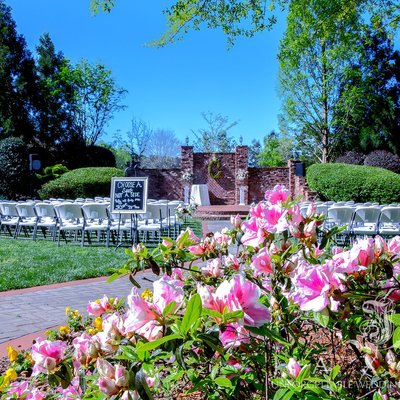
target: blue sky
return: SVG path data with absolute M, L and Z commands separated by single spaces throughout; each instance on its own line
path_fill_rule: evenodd
M 162 12 L 163 6 L 171 2 L 164 0 L 149 0 L 143 1 L 121 0 L 110 14 L 90 15 L 88 0 L 4 0 L 11 8 L 18 32 L 24 35 L 30 49 L 34 49 L 43 33 L 49 33 L 57 49 L 74 63 L 83 58 L 104 64 L 111 70 L 118 85 L 129 91 L 123 102 L 128 108 L 115 115 L 114 119 L 107 128 L 107 136 L 103 137 L 107 142 L 118 129 L 122 133 L 129 131 L 132 115 L 145 120 L 152 128 L 172 129 L 182 142 L 188 136 L 193 145 L 192 131 L 207 126 L 201 116 L 202 112 L 219 113 L 238 123 L 230 132 L 237 138 L 242 134 L 245 144 L 249 144 L 253 138 L 261 139 L 273 129 L 277 129 L 280 101 L 277 94 L 278 84 L 278 64 L 276 58 L 278 45 L 284 29 L 284 19 L 269 32 L 264 32 L 251 39 L 240 38 L 232 49 L 228 49 L 226 39 L 222 33 L 205 29 L 187 34 L 183 41 L 160 49 L 149 47 L 145 44 L 159 37 L 165 29 L 165 18 Z

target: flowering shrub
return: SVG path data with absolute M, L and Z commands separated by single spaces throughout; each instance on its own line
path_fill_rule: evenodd
M 394 399 L 400 396 L 400 316 L 397 312 L 400 298 L 400 236 L 386 242 L 380 237 L 359 239 L 349 248 L 338 248 L 333 239 L 340 229 L 322 230 L 323 216 L 318 216 L 312 204 L 304 217 L 300 212 L 299 204 L 292 202 L 285 187 L 279 186 L 267 193 L 264 201 L 251 208 L 248 220 L 241 223 L 238 216 L 233 218 L 234 229 L 210 234 L 201 241 L 189 228 L 174 240 L 167 238 L 152 252 L 141 244 L 133 246 L 129 262 L 109 279 L 128 275 L 134 287 L 125 302 L 105 297 L 88 305 L 89 321 L 82 321 L 83 330 L 68 342 L 57 340 L 38 340 L 32 349 L 34 378 L 28 382 L 15 380 L 12 372 L 1 381 L 2 398 L 44 398 L 35 383 L 46 378 L 53 389 L 45 395 L 60 399 L 89 398 L 151 399 L 163 392 L 174 398 L 176 391 L 198 392 L 208 399 L 356 399 Z M 134 274 L 149 267 L 158 278 L 153 283 L 153 289 L 140 292 Z

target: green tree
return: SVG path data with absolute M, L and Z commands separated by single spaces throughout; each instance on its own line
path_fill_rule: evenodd
M 25 142 L 30 142 L 35 134 L 35 123 L 34 119 L 35 111 L 34 106 L 37 93 L 37 85 L 34 61 L 30 52 L 27 48 L 25 40 L 23 36 L 17 33 L 16 26 L 11 14 L 11 8 L 6 5 L 3 0 L 0 0 L 0 139 L 11 136 L 22 137 Z
M 67 142 L 76 141 L 80 139 L 77 134 L 77 129 L 74 118 L 75 98 L 74 86 L 71 80 L 72 71 L 69 61 L 65 58 L 61 52 L 56 52 L 53 42 L 48 34 L 43 34 L 39 41 L 39 45 L 36 47 L 37 57 L 36 67 L 38 76 L 38 87 L 40 95 L 37 104 L 36 124 L 37 122 L 38 132 L 35 138 L 36 145 L 49 151 L 56 157 L 54 153 Z
M 398 153 L 400 149 L 400 54 L 394 47 L 393 43 L 384 27 L 380 25 L 373 27 L 366 27 L 360 42 L 361 49 L 357 62 L 347 71 L 347 78 L 341 90 L 342 103 L 354 105 L 352 112 L 349 116 L 345 141 L 342 146 L 343 150 L 358 150 L 367 153 L 376 149 L 387 149 Z M 345 113 L 347 110 L 339 110 L 339 113 Z
M 258 156 L 258 161 L 260 166 L 266 166 L 275 167 L 286 166 L 289 159 L 293 157 L 293 146 L 294 148 L 293 140 L 287 137 L 279 135 L 272 130 L 268 135 L 264 137 L 263 146 Z
M 72 74 L 74 86 L 75 100 L 75 111 L 74 116 L 80 135 L 88 145 L 94 145 L 103 133 L 109 122 L 115 113 L 126 108 L 121 102 L 123 97 L 127 91 L 117 86 L 117 85 L 109 70 L 102 64 L 91 64 L 86 60 L 82 60 L 74 69 Z
M 201 114 L 207 124 L 207 128 L 202 128 L 192 132 L 195 138 L 194 143 L 195 141 L 194 149 L 198 152 L 229 152 L 233 151 L 236 145 L 236 141 L 233 137 L 229 136 L 228 131 L 238 124 L 237 120 L 231 123 L 227 117 L 220 114 L 206 113 Z
M 300 144 L 312 150 L 316 158 L 322 162 L 327 162 L 344 131 L 346 123 L 337 119 L 337 109 L 340 99 L 340 88 L 344 78 L 346 69 L 352 63 L 358 35 L 360 28 L 360 12 L 357 1 L 339 0 L 322 0 L 317 2 L 294 0 L 290 4 L 287 22 L 287 28 L 279 49 L 280 77 L 280 87 L 284 110 L 284 116 L 287 120 L 288 124 L 296 133 Z M 342 103 L 342 108 L 347 105 Z
M 259 166 L 259 161 L 258 157 L 261 151 L 261 144 L 259 140 L 257 139 L 253 139 L 248 149 L 248 163 L 249 167 L 255 167 Z

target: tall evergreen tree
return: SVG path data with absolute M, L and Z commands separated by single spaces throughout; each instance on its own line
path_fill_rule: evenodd
M 37 64 L 38 82 L 40 95 L 38 103 L 37 118 L 38 134 L 36 138 L 37 145 L 41 147 L 46 148 L 53 153 L 58 148 L 63 147 L 63 143 L 76 142 L 78 137 L 74 117 L 75 99 L 74 86 L 71 80 L 72 71 L 69 62 L 61 52 L 57 52 L 49 34 L 43 34 L 39 41 L 39 44 L 36 48 L 37 56 Z
M 17 33 L 16 26 L 11 14 L 11 8 L 6 5 L 3 0 L 0 0 L 0 138 L 4 138 L 12 136 L 23 138 L 25 142 L 31 142 L 35 134 L 34 119 L 34 105 L 37 94 L 37 86 L 34 61 L 30 52 L 27 48 L 25 40 L 23 36 Z

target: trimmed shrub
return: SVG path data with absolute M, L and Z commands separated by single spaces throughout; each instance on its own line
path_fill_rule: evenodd
M 399 156 L 388 151 L 382 150 L 377 150 L 372 152 L 365 157 L 364 164 L 365 165 L 383 168 L 387 169 L 396 173 L 400 173 L 400 158 Z
M 30 181 L 31 175 L 29 169 L 28 151 L 25 144 L 20 138 L 10 137 L 0 141 L 0 196 L 11 199 L 17 198 L 22 195 L 26 195 L 30 193 Z
M 39 192 L 40 197 L 43 199 L 52 197 L 59 198 L 72 198 L 83 197 L 110 196 L 111 178 L 115 176 L 124 176 L 123 171 L 116 168 L 106 167 L 90 167 L 73 170 L 64 174 L 58 178 L 43 185 Z
M 342 163 L 349 164 L 362 165 L 366 156 L 364 154 L 353 151 L 348 151 L 336 159 L 335 163 Z
M 367 166 L 334 163 L 330 164 L 314 164 L 307 169 L 306 179 L 310 188 L 317 193 L 322 200 L 345 201 L 353 200 L 356 202 L 368 202 L 366 201 L 378 202 L 382 204 L 396 202 L 400 202 L 400 175 L 394 173 L 385 169 Z
M 70 171 L 69 170 L 69 169 L 61 164 L 57 164 L 53 166 L 47 166 L 44 170 L 44 174 L 36 174 L 37 179 L 43 184 L 60 177 L 62 175 Z

